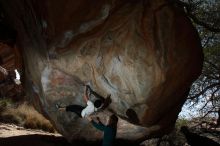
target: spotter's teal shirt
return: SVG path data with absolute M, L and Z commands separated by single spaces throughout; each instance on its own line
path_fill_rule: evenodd
M 104 132 L 104 137 L 102 142 L 102 146 L 113 146 L 113 143 L 116 136 L 116 133 L 117 129 L 109 126 L 106 126 L 101 123 L 97 123 L 93 121 L 92 122 L 93 126 L 98 129 Z

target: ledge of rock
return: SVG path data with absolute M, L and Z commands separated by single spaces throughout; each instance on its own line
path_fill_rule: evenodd
M 8 0 L 0 2 L 11 24 L 17 31 L 17 42 L 23 50 L 23 57 L 24 61 L 27 90 L 31 99 L 35 105 L 37 109 L 41 111 L 68 140 L 79 139 L 95 140 L 101 138 L 101 133 L 94 128 L 86 119 L 82 119 L 73 113 L 60 112 L 56 110 L 55 104 L 60 103 L 65 105 L 74 104 L 85 105 L 82 97 L 84 88 L 83 84 L 89 83 L 93 89 L 101 95 L 105 97 L 110 93 L 112 102 L 105 111 L 98 113 L 104 122 L 112 112 L 117 114 L 119 118 L 117 137 L 123 139 L 136 140 L 148 137 L 161 135 L 170 131 L 173 127 L 183 104 L 188 94 L 191 84 L 201 73 L 203 57 L 202 50 L 198 34 L 193 26 L 180 7 L 165 0 L 89 0 L 73 1 L 35 0 Z

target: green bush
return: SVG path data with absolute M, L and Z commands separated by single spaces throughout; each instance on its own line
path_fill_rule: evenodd
M 190 122 L 189 120 L 181 118 L 179 118 L 178 120 L 177 118 L 176 125 L 175 126 L 177 130 L 181 130 L 179 129 L 183 126 L 187 126 Z
M 0 99 L 0 112 L 2 112 L 7 108 L 12 106 L 13 104 L 11 99 Z

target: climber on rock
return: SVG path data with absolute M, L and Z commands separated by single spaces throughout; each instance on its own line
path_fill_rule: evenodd
M 93 120 L 92 116 L 88 116 L 87 118 L 90 122 L 91 120 L 92 125 L 99 130 L 104 132 L 104 134 L 102 142 L 102 146 L 112 146 L 114 145 L 114 141 L 117 133 L 117 129 L 118 117 L 114 114 L 109 117 L 108 123 L 109 124 L 105 125 L 100 121 L 99 117 L 96 117 L 96 120 Z M 96 122 L 97 121 L 99 122 Z
M 79 117 L 83 117 L 83 118 L 88 116 L 92 114 L 100 109 L 102 109 L 105 104 L 104 105 L 105 101 L 105 98 L 99 95 L 94 91 L 91 89 L 89 85 L 86 85 L 85 87 L 84 96 L 83 96 L 85 101 L 87 105 L 88 106 L 84 107 L 80 105 L 70 105 L 63 107 L 57 104 L 56 103 L 56 107 L 59 108 L 57 109 L 63 111 L 72 112 L 76 113 Z M 91 98 L 89 98 L 92 94 L 97 98 L 94 103 L 89 99 Z

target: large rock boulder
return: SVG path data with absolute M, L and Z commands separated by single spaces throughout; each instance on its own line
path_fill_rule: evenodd
M 135 140 L 153 136 L 161 135 L 170 131 L 173 127 L 183 104 L 188 94 L 190 86 L 194 80 L 198 77 L 201 71 L 203 56 L 199 38 L 197 33 L 190 21 L 185 15 L 182 9 L 167 0 L 82 0 L 78 1 L 30 0 L 8 0 L 1 3 L 10 22 L 16 29 L 18 33 L 18 42 L 23 49 L 23 54 L 25 66 L 26 83 L 30 98 L 38 109 L 57 127 L 58 131 L 64 135 L 69 140 L 84 138 L 89 140 L 100 139 L 101 135 L 86 119 L 82 119 L 73 113 L 61 112 L 56 110 L 55 104 L 60 103 L 64 105 L 77 104 L 85 106 L 82 96 L 84 88 L 83 84 L 89 83 L 93 89 L 103 96 L 111 94 L 111 103 L 105 111 L 98 113 L 104 122 L 111 113 L 117 114 L 119 118 L 117 138 Z

